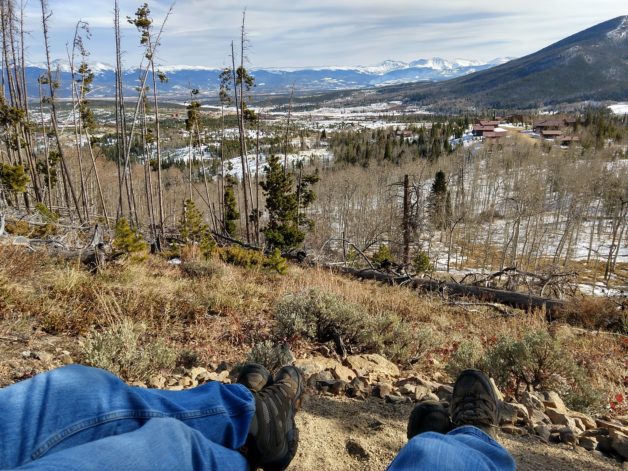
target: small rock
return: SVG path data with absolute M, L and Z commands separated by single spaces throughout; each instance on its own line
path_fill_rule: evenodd
M 393 388 L 391 384 L 387 383 L 378 383 L 373 386 L 372 391 L 373 396 L 384 399 L 383 398 L 386 396 L 391 394 L 393 390 Z
M 567 409 L 564 403 L 560 397 L 557 392 L 551 391 L 545 391 L 541 392 L 543 404 L 547 407 L 552 408 L 562 413 L 566 413 Z
M 147 387 L 145 383 L 140 381 L 134 381 L 129 383 L 130 386 L 145 388 Z
M 162 389 L 165 387 L 166 383 L 166 378 L 162 375 L 158 374 L 160 375 L 155 375 L 150 377 L 148 383 L 149 387 L 153 388 Z
M 520 423 L 527 424 L 529 421 L 529 417 L 528 410 L 522 404 L 505 402 L 501 401 L 499 407 L 500 425 L 505 424 L 515 424 Z
M 521 394 L 521 403 L 527 407 L 529 411 L 533 409 L 539 410 L 543 412 L 545 410 L 545 406 L 543 402 L 535 393 L 526 391 Z
M 191 378 L 187 376 L 185 376 L 180 379 L 178 384 L 184 388 L 188 388 L 194 386 L 195 381 Z
M 33 352 L 32 357 L 33 355 L 33 358 L 37 359 L 45 363 L 50 363 L 53 359 L 53 355 L 47 352 Z
M 368 395 L 370 391 L 370 387 L 364 378 L 356 377 L 348 384 L 346 392 L 347 396 L 358 399 L 365 399 Z
M 539 424 L 534 427 L 534 431 L 536 435 L 537 435 L 545 441 L 545 442 L 549 442 L 551 434 L 551 430 L 550 429 L 547 425 L 543 424 Z
M 351 369 L 344 366 L 340 364 L 336 365 L 332 371 L 333 376 L 337 379 L 343 381 L 347 383 L 351 381 L 352 379 L 356 377 L 356 373 Z
M 592 437 L 580 437 L 578 441 L 579 446 L 589 451 L 592 451 L 596 449 L 598 445 L 598 441 L 596 438 Z
M 189 375 L 192 379 L 197 380 L 202 376 L 206 375 L 208 372 L 206 368 L 202 367 L 194 367 L 190 369 L 189 374 Z
M 524 435 L 527 433 L 524 429 L 511 424 L 506 424 L 501 426 L 501 427 L 502 432 L 512 435 Z
M 372 429 L 372 430 L 379 431 L 383 430 L 385 425 L 384 423 L 377 419 L 373 420 L 375 421 L 369 423 L 368 426 L 368 427 Z
M 399 369 L 395 364 L 378 354 L 366 354 L 362 355 L 351 355 L 347 357 L 346 362 L 348 366 L 352 369 L 360 376 L 370 372 L 371 373 L 381 374 L 390 377 L 398 377 L 400 373 Z
M 432 393 L 429 393 L 420 399 L 423 401 L 434 401 L 439 402 L 440 400 L 438 396 L 436 394 Z
M 224 383 L 230 382 L 229 379 L 229 370 L 224 369 L 226 370 L 219 371 L 217 380 Z
M 342 366 L 339 362 L 333 359 L 319 356 L 308 358 L 295 360 L 294 364 L 297 368 L 301 369 L 306 379 L 323 371 L 333 369 L 337 366 Z
M 175 385 L 171 386 L 168 386 L 166 389 L 173 391 L 182 391 L 183 389 L 184 388 L 180 385 Z
M 550 424 L 551 422 L 550 418 L 543 412 L 537 409 L 532 408 L 528 408 L 529 418 L 530 422 L 535 426 L 541 423 Z
M 69 354 L 63 353 L 59 359 L 60 360 L 62 364 L 67 365 L 75 363 L 73 359 Z
M 356 459 L 360 461 L 367 461 L 369 458 L 369 453 L 365 450 L 363 446 L 355 440 L 349 439 L 346 443 L 346 449 L 349 455 Z
M 576 427 L 575 422 L 569 417 L 564 413 L 554 408 L 550 407 L 546 407 L 545 414 L 549 417 L 553 424 L 563 425 L 572 428 L 572 429 Z
M 583 430 L 588 430 L 597 428 L 596 421 L 591 417 L 585 414 L 573 411 L 569 411 L 568 414 L 571 417 L 575 419 L 579 419 L 584 426 Z
M 31 352 L 26 350 L 21 352 L 21 356 L 25 358 L 30 358 L 31 356 Z
M 384 395 L 385 402 L 393 404 L 403 404 L 407 403 L 412 402 L 411 399 L 406 397 L 394 394 L 389 394 L 385 396 Z
M 562 443 L 569 444 L 573 446 L 577 445 L 577 438 L 575 432 L 572 428 L 568 427 L 567 427 L 560 429 L 559 434 L 560 440 Z
M 440 401 L 450 402 L 453 392 L 453 387 L 449 385 L 443 385 L 445 384 L 438 386 L 436 393 Z
M 610 430 L 609 435 L 611 439 L 611 446 L 615 452 L 616 452 L 625 459 L 628 459 L 628 435 L 616 430 Z
M 403 395 L 410 396 L 415 396 L 417 391 L 417 386 L 412 384 L 404 384 L 403 386 L 399 387 L 398 392 Z
M 597 427 L 601 428 L 605 428 L 609 430 L 614 430 L 619 431 L 625 434 L 628 434 L 628 428 L 625 427 L 620 424 L 612 422 L 599 419 L 595 419 L 595 420 Z

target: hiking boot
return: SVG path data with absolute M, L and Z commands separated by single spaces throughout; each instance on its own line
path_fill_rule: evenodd
M 484 373 L 478 370 L 469 369 L 461 372 L 455 383 L 450 406 L 451 418 L 454 427 L 468 425 L 475 426 L 494 438 L 499 418 L 499 402 L 492 385 Z
M 302 373 L 292 365 L 281 369 L 277 374 L 272 385 L 267 386 L 260 391 L 254 393 L 256 409 L 245 446 L 242 450 L 253 470 L 261 467 L 264 471 L 273 471 L 284 470 L 295 456 L 298 445 L 298 433 L 294 417 L 299 406 L 304 387 L 304 381 Z
M 238 376 L 236 382 L 245 386 L 253 392 L 259 392 L 265 387 L 273 383 L 272 377 L 269 371 L 262 365 L 254 363 L 248 363 L 243 366 Z
M 407 436 L 408 440 L 419 434 L 427 432 L 434 432 L 444 434 L 448 433 L 453 428 L 446 408 L 440 402 L 434 401 L 424 401 L 416 406 L 413 410 L 408 421 L 407 432 Z

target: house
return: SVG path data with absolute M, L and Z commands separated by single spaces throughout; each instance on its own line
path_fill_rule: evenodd
M 558 130 L 564 126 L 564 120 L 545 120 L 541 121 L 535 122 L 533 127 L 534 131 L 540 134 L 544 131 L 554 130 Z
M 486 139 L 498 139 L 502 137 L 505 133 L 500 132 L 488 131 L 483 133 L 483 137 Z
M 568 146 L 574 143 L 580 142 L 580 138 L 577 136 L 560 136 L 556 138 L 556 142 L 557 142 L 562 146 Z
M 489 132 L 494 132 L 496 126 L 486 126 L 479 124 L 477 124 L 473 126 L 472 132 L 474 136 L 484 136 Z
M 490 127 L 491 126 L 494 128 L 499 126 L 500 122 L 499 120 L 480 120 L 479 123 L 480 126 Z
M 562 131 L 553 129 L 548 129 L 550 130 L 541 130 L 540 134 L 543 138 L 548 139 L 555 139 L 559 138 L 562 134 Z

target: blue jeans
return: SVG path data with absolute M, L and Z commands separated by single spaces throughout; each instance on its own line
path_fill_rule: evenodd
M 41 374 L 0 390 L 0 469 L 11 468 L 45 470 L 179 470 L 225 470 L 244 471 L 249 469 L 247 461 L 237 450 L 244 445 L 255 408 L 253 396 L 244 386 L 212 382 L 184 391 L 168 391 L 131 387 L 115 376 L 103 370 L 76 365 L 72 365 Z M 461 427 L 446 435 L 426 433 L 413 438 L 400 452 L 388 469 L 395 471 L 416 469 L 440 470 L 515 470 L 514 462 L 506 450 L 478 429 L 471 427 Z
M 248 462 L 237 450 L 244 445 L 255 408 L 253 395 L 243 385 L 226 385 L 214 381 L 186 391 L 168 391 L 131 387 L 112 374 L 100 369 L 72 365 L 41 374 L 0 390 L 0 468 L 51 470 L 155 470 L 194 469 L 249 470 Z
M 404 446 L 387 470 L 392 471 L 421 470 L 464 471 L 515 471 L 516 467 L 513 459 L 505 449 L 489 436 L 476 427 L 464 426 L 455 429 L 446 435 L 430 432 L 421 434 L 414 437 Z

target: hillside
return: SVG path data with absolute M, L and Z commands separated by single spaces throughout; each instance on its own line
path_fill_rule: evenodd
M 442 103 L 475 105 L 504 108 L 523 108 L 589 100 L 601 101 L 605 100 L 622 101 L 628 99 L 628 16 L 622 16 L 599 24 L 562 40 L 537 52 L 492 68 L 437 84 L 421 85 L 402 85 L 380 89 L 375 95 L 377 100 L 398 99 L 427 104 Z

